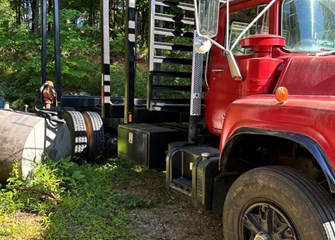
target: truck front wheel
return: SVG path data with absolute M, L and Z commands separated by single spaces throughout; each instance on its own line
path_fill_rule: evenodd
M 335 206 L 334 201 L 328 192 L 313 180 L 307 177 L 298 171 L 291 168 L 276 166 L 256 168 L 243 174 L 234 182 L 229 191 L 224 204 L 223 215 L 223 225 L 224 239 L 230 240 L 235 239 L 239 240 L 250 239 L 256 240 L 285 239 L 290 239 L 294 240 L 303 239 L 335 239 Z

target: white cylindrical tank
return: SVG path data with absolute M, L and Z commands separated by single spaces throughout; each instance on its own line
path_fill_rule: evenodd
M 72 147 L 71 144 L 70 133 L 66 124 L 59 123 L 40 117 L 30 114 L 4 110 L 0 110 L 0 183 L 5 183 L 11 171 L 14 162 L 18 161 L 22 176 L 26 177 L 32 169 L 38 165 L 43 159 L 46 156 L 53 160 L 58 160 L 70 156 Z

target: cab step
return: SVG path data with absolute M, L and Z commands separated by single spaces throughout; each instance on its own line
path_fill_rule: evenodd
M 191 196 L 192 186 L 192 181 L 189 179 L 185 178 L 181 176 L 182 177 L 180 177 L 173 179 L 172 178 L 172 183 L 170 184 L 171 188 L 175 189 L 176 190 L 183 193 L 188 196 Z
M 198 208 L 206 210 L 211 210 L 213 205 L 213 193 L 215 177 L 221 173 L 218 168 L 219 158 L 219 150 L 210 146 L 202 145 L 197 145 L 187 142 L 175 142 L 170 144 L 169 143 L 166 161 L 167 172 L 166 182 L 169 187 L 190 197 L 191 197 L 193 204 Z

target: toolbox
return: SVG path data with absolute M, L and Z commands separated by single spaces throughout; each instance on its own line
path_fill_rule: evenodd
M 134 124 L 119 125 L 118 130 L 118 156 L 124 159 L 128 159 L 134 162 L 147 168 L 153 169 L 164 170 L 165 168 L 165 159 L 168 146 L 169 143 L 174 141 L 185 140 L 185 132 L 172 128 L 159 126 L 151 124 L 143 123 Z

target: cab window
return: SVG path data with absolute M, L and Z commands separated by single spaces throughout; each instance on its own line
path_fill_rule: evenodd
M 262 5 L 230 13 L 230 26 L 229 43 L 229 47 L 233 44 L 240 34 L 257 16 L 264 8 L 266 6 Z M 243 36 L 241 39 L 254 34 L 264 34 L 269 33 L 269 12 L 267 11 Z M 250 49 L 245 48 L 241 48 L 240 40 L 236 46 L 232 51 L 234 55 L 239 55 L 253 53 Z

